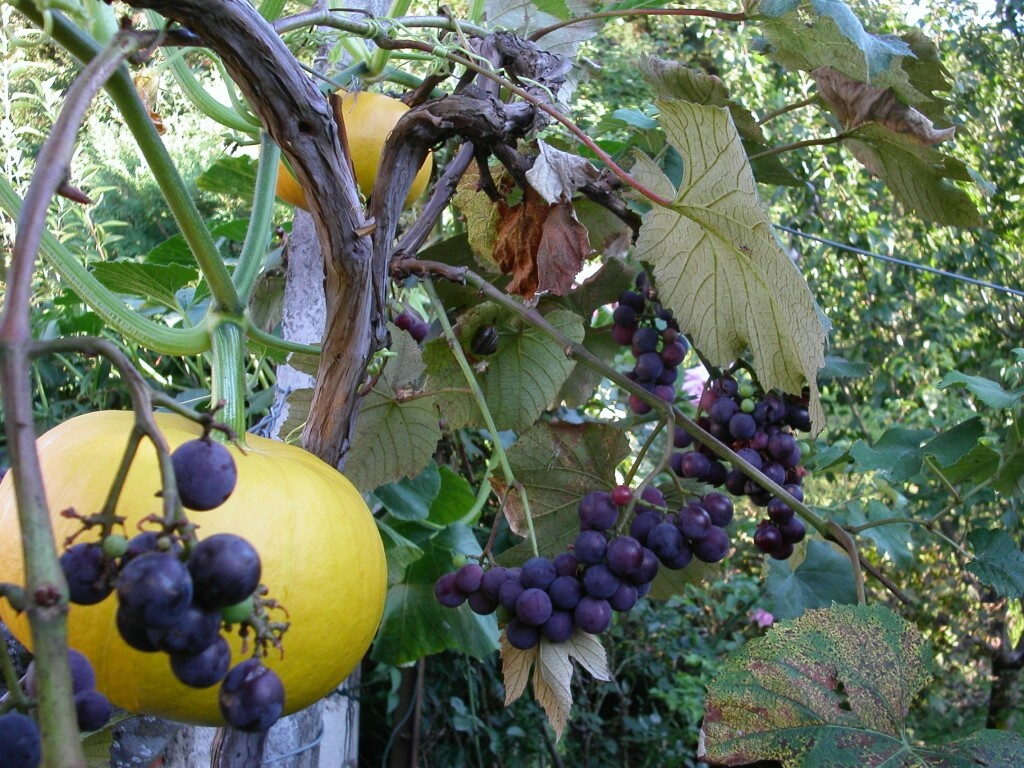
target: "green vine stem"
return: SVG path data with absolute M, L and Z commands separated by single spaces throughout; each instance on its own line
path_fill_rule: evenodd
M 614 18 L 665 16 L 699 17 L 736 22 L 743 22 L 750 18 L 744 11 L 736 13 L 703 9 L 688 9 L 672 8 L 670 9 L 632 9 L 613 11 L 606 11 L 583 15 L 555 23 L 534 32 L 529 36 L 530 40 L 535 42 L 550 33 L 568 26 L 589 21 Z
M 138 35 L 119 35 L 88 64 L 67 91 L 61 111 L 41 149 L 18 221 L 0 324 L 0 380 L 8 446 L 10 451 L 25 568 L 26 607 L 38 668 L 37 681 L 39 693 L 38 718 L 44 738 L 45 768 L 81 768 L 84 764 L 72 694 L 67 641 L 67 585 L 58 560 L 35 439 L 30 381 L 30 350 L 32 343 L 30 320 L 31 294 L 36 258 L 46 225 L 46 211 L 55 193 L 65 181 L 79 128 L 93 97 L 145 40 Z
M 796 149 L 811 146 L 825 146 L 842 142 L 849 136 L 849 132 L 841 132 L 833 136 L 798 141 L 770 148 L 763 151 L 752 154 L 748 156 L 748 161 L 752 162 Z
M 211 394 L 212 403 L 224 406 L 217 417 L 233 430 L 239 440 L 243 440 L 246 428 L 245 417 L 246 386 L 245 379 L 245 336 L 243 326 L 233 318 L 214 316 L 214 326 L 211 331 L 212 348 L 211 353 L 212 361 Z
M 6 599 L 13 609 L 21 613 L 25 608 L 25 596 L 23 586 L 7 583 L 0 583 L 0 598 Z M 12 687 L 8 686 L 9 690 Z
M 757 126 L 762 126 L 774 119 L 790 112 L 798 110 L 816 103 L 819 98 L 815 95 L 789 104 L 769 112 L 763 117 L 757 121 Z
M 500 436 L 480 386 L 448 320 L 444 306 L 434 287 L 430 276 L 425 276 L 423 282 L 424 287 L 430 299 L 442 327 L 449 346 L 477 402 L 486 425 L 491 435 L 493 448 L 509 488 L 515 488 L 521 500 L 529 534 L 529 538 L 534 554 L 540 555 L 531 510 L 525 489 L 515 476 L 501 442 Z
M 275 201 L 275 188 L 280 150 L 265 132 L 261 134 L 260 151 L 253 206 L 245 239 L 232 277 L 237 293 L 244 305 L 248 305 L 264 262 L 267 244 L 271 236 L 273 224 L 273 209 Z
M 391 51 L 378 47 L 372 54 L 368 67 L 367 80 L 372 81 L 378 80 L 385 70 L 391 56 Z M 387 14 L 387 18 L 394 18 L 402 16 L 408 12 L 412 4 L 412 0 L 392 0 L 390 8 Z
M 259 328 L 252 323 L 248 323 L 245 327 L 246 336 L 253 342 L 273 350 L 289 353 L 306 354 L 316 356 L 321 355 L 321 348 L 316 345 L 303 344 L 276 336 Z
M 2 674 L 1 678 L 7 690 L 6 701 L 0 700 L 0 715 L 11 709 L 17 709 L 24 712 L 30 707 L 30 701 L 22 688 L 11 657 L 5 647 L 0 655 L 0 670 Z M 14 587 L 14 585 L 0 584 L 0 597 L 8 597 L 8 587 Z

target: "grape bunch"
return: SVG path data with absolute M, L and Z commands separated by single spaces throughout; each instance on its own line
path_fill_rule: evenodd
M 723 376 L 712 381 L 699 400 L 698 407 L 704 414 L 696 421 L 700 426 L 729 446 L 742 458 L 797 499 L 803 502 L 802 481 L 806 473 L 801 465 L 802 451 L 794 432 L 811 430 L 806 396 L 798 398 L 773 392 L 761 393 L 751 382 L 738 382 L 733 376 Z M 682 429 L 677 429 L 674 444 L 678 449 L 691 448 L 673 454 L 671 467 L 679 476 L 725 488 L 733 496 L 748 496 L 755 506 L 767 507 L 768 517 L 759 527 L 755 542 L 758 549 L 779 559 L 789 558 L 793 546 L 807 535 L 804 526 L 791 507 L 749 479 L 738 469 L 728 469 L 706 446 L 696 443 Z
M 257 551 L 247 540 L 232 534 L 216 534 L 197 542 L 188 550 L 171 530 L 145 531 L 128 540 L 112 534 L 99 543 L 78 543 L 62 553 L 61 564 L 68 582 L 71 602 L 86 605 L 97 603 L 116 590 L 118 602 L 115 625 L 126 645 L 145 653 L 168 653 L 172 675 L 188 687 L 207 688 L 222 682 L 219 701 L 227 723 L 241 730 L 265 730 L 280 716 L 284 701 L 283 687 L 278 676 L 253 658 L 230 669 L 232 651 L 221 631 L 222 625 L 248 621 L 256 609 L 256 594 L 260 585 L 261 563 Z M 237 477 L 234 462 L 226 448 L 205 438 L 184 443 L 172 455 L 179 495 L 184 505 L 197 510 L 210 510 L 223 503 L 234 489 Z
M 717 492 L 708 494 L 701 499 L 688 502 L 675 512 L 664 512 L 659 509 L 665 507 L 665 497 L 656 488 L 647 488 L 641 498 L 655 506 L 637 505 L 637 513 L 631 523 L 630 532 L 643 546 L 653 552 L 664 567 L 676 570 L 684 568 L 695 558 L 706 563 L 720 562 L 729 551 L 730 543 L 726 528 L 734 513 L 733 503 L 728 496 Z
M 73 696 L 79 730 L 85 732 L 97 731 L 106 724 L 112 715 L 113 709 L 106 697 L 96 689 L 96 675 L 90 662 L 84 655 L 73 649 L 69 649 L 68 657 L 72 680 Z M 35 661 L 33 660 L 27 668 L 23 682 L 24 689 L 28 696 L 34 698 L 38 695 L 36 682 Z M 0 744 L 5 743 L 0 738 Z
M 613 316 L 612 338 L 618 344 L 630 347 L 635 360 L 634 368 L 625 374 L 649 392 L 669 403 L 675 401 L 676 391 L 675 384 L 679 375 L 679 367 L 690 348 L 671 312 L 660 305 L 647 285 L 645 275 L 641 272 L 637 280 L 637 291 L 627 290 L 620 295 Z M 636 395 L 630 395 L 626 404 L 635 414 L 642 415 L 651 411 L 651 406 Z

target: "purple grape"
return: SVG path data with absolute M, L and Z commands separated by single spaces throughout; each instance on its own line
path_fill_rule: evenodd
M 639 587 L 653 581 L 657 574 L 659 563 L 657 556 L 649 549 L 644 548 L 644 556 L 640 568 L 628 578 L 629 582 Z
M 563 552 L 555 557 L 553 561 L 557 576 L 575 576 L 580 564 L 578 558 L 573 554 L 569 552 Z
M 621 577 L 631 576 L 641 565 L 643 558 L 643 545 L 635 538 L 631 536 L 618 536 L 608 544 L 605 558 L 608 566 L 612 572 Z
M 679 376 L 679 369 L 666 364 L 662 373 L 656 380 L 656 383 L 660 385 L 675 385 Z
M 691 451 L 684 454 L 681 461 L 682 476 L 691 479 L 701 480 L 706 477 L 710 469 L 710 460 L 701 453 L 695 451 Z
M 726 490 L 731 494 L 737 496 L 745 495 L 746 477 L 741 471 L 733 469 L 727 472 L 724 483 Z
M 525 588 L 537 588 L 545 591 L 556 578 L 557 574 L 554 564 L 551 560 L 541 557 L 529 558 L 523 565 L 519 579 Z
M 600 599 L 606 599 L 616 592 L 619 584 L 619 579 L 607 565 L 603 564 L 590 565 L 585 572 L 583 578 L 584 587 L 588 596 Z
M 753 435 L 747 442 L 747 447 L 758 452 L 766 451 L 770 440 L 770 437 L 766 430 L 757 427 Z M 774 430 L 774 427 L 769 428 Z
M 574 616 L 577 626 L 585 632 L 592 634 L 598 634 L 607 630 L 610 626 L 612 618 L 612 610 L 608 600 L 591 597 L 584 597 L 577 606 L 574 612 Z
M 798 443 L 791 453 L 779 462 L 787 469 L 793 469 L 800 465 L 802 458 L 802 451 Z
M 659 355 L 654 352 L 646 352 L 641 354 L 637 357 L 634 369 L 637 375 L 639 381 L 652 382 L 656 380 L 664 371 L 664 365 Z
M 523 622 L 532 626 L 539 626 L 549 619 L 553 609 L 551 600 L 546 592 L 538 588 L 526 588 L 520 595 L 516 601 L 515 612 L 517 617 Z
M 613 341 L 621 346 L 630 346 L 633 336 L 635 332 L 635 327 L 629 327 L 616 324 L 612 327 L 611 334 Z
M 489 599 L 497 601 L 500 588 L 503 583 L 512 576 L 510 572 L 507 568 L 496 566 L 487 570 L 483 575 L 481 581 L 481 590 Z
M 537 627 L 526 624 L 517 618 L 512 618 L 505 627 L 505 632 L 508 642 L 515 648 L 522 650 L 527 650 L 534 647 L 539 643 L 540 635 L 540 631 Z
M 127 616 L 122 608 L 118 606 L 115 619 L 118 632 L 124 642 L 133 649 L 146 653 L 151 653 L 159 650 L 149 637 L 147 627 L 134 621 Z
M 735 379 L 729 376 L 724 376 L 715 381 L 713 385 L 716 389 L 716 394 L 731 398 L 737 395 L 739 390 L 739 386 Z
M 70 602 L 81 605 L 91 605 L 101 602 L 114 590 L 108 581 L 109 569 L 101 545 L 94 543 L 81 543 L 68 548 L 60 557 L 60 564 L 68 584 Z
M 706 495 L 702 500 L 701 504 L 707 511 L 711 519 L 713 525 L 722 528 L 726 527 L 732 520 L 734 513 L 734 507 L 733 503 L 729 497 L 720 493 L 714 492 Z
M 661 357 L 663 362 L 666 367 L 674 368 L 680 365 L 685 358 L 688 350 L 686 343 L 680 336 L 672 342 L 664 346 L 661 352 Z
M 611 494 L 603 491 L 592 491 L 584 496 L 579 505 L 578 509 L 581 531 L 604 531 L 614 526 L 619 514 L 619 507 L 612 501 Z
M 700 560 L 707 563 L 715 563 L 721 561 L 728 553 L 730 544 L 728 535 L 722 528 L 711 527 L 706 536 L 692 544 L 693 554 Z
M 636 292 L 626 290 L 618 297 L 618 304 L 628 306 L 632 308 L 638 313 L 643 311 L 646 302 L 643 296 Z
M 547 590 L 554 609 L 573 610 L 584 594 L 583 586 L 575 576 L 558 576 Z
M 574 541 L 573 551 L 579 563 L 586 565 L 593 565 L 601 562 L 604 558 L 607 547 L 607 541 L 603 533 L 593 530 L 581 531 Z
M 675 426 L 674 433 L 673 444 L 675 448 L 680 449 L 688 447 L 693 443 L 693 437 L 680 426 Z
M 767 449 L 772 458 L 780 462 L 789 456 L 797 446 L 796 440 L 791 434 L 783 432 L 775 432 L 768 440 Z
M 221 712 L 228 724 L 237 729 L 248 732 L 259 732 L 268 730 L 280 717 L 284 706 L 284 687 L 279 677 L 256 659 L 249 659 L 237 665 L 229 671 L 222 684 L 219 693 L 219 701 Z
M 493 613 L 497 610 L 499 603 L 497 599 L 493 599 L 487 596 L 481 589 L 468 594 L 467 603 L 472 611 L 479 615 L 489 615 Z
M 498 597 L 500 605 L 507 610 L 511 612 L 515 612 L 515 607 L 519 597 L 525 589 L 517 576 L 512 576 L 504 582 L 499 589 Z
M 654 388 L 653 394 L 660 399 L 668 403 L 673 403 L 676 396 L 675 388 L 669 385 L 657 384 Z
M 789 522 L 795 514 L 793 509 L 787 504 L 779 498 L 773 498 L 768 502 L 767 509 L 768 517 L 776 524 L 784 524 Z
M 463 564 L 455 573 L 455 584 L 458 589 L 468 595 L 480 589 L 481 584 L 484 573 L 482 566 L 474 562 Z
M 210 439 L 206 438 L 188 441 L 179 446 L 171 455 L 179 498 L 184 507 L 198 511 L 206 511 L 217 507 L 224 503 L 234 490 L 237 480 L 237 470 L 230 452 L 225 446 Z
M 136 535 L 128 541 L 127 549 L 120 561 L 122 567 L 139 555 L 149 552 L 158 552 L 163 551 L 178 554 L 182 549 L 180 543 L 163 534 L 152 531 L 148 531 Z
M 223 636 L 218 635 L 215 641 L 199 654 L 174 654 L 170 656 L 171 669 L 175 677 L 185 685 L 196 688 L 204 688 L 212 686 L 224 679 L 230 666 L 231 652 L 229 645 Z
M 638 599 L 638 590 L 636 586 L 630 583 L 623 582 L 619 586 L 615 593 L 608 599 L 608 603 L 613 610 L 619 612 L 626 612 L 632 609 L 635 605 Z
M 805 497 L 803 490 L 800 485 L 788 483 L 782 487 L 798 501 L 803 502 Z
M 68 658 L 72 681 L 73 693 L 77 693 L 95 688 L 96 684 L 96 677 L 94 669 L 88 659 L 77 650 L 68 649 Z M 35 675 L 36 663 L 33 659 L 26 669 L 23 683 L 26 693 L 31 697 L 35 698 L 38 694 Z
M 151 552 L 141 555 L 122 568 L 117 580 L 117 592 L 120 608 L 125 614 L 125 618 L 149 628 L 170 626 L 182 618 L 191 604 L 193 595 L 193 584 L 187 568 L 176 556 L 168 553 Z
M 647 326 L 638 329 L 632 338 L 631 350 L 639 364 L 639 358 L 646 354 L 653 354 L 657 348 L 660 338 L 660 332 L 654 327 Z M 659 365 L 663 365 L 661 362 L 659 355 Z M 648 378 L 655 378 L 655 376 L 647 377 Z M 643 374 L 639 375 L 644 378 Z
M 647 545 L 647 540 L 652 530 L 663 522 L 663 517 L 661 513 L 650 510 L 646 510 L 636 515 L 630 525 L 630 535 L 642 544 Z
M 558 643 L 567 641 L 572 635 L 575 628 L 575 620 L 571 610 L 555 610 L 550 617 L 541 627 L 541 632 L 546 639 L 553 643 Z
M 763 464 L 760 453 L 749 448 L 743 448 L 736 452 L 738 456 L 748 462 L 756 470 L 760 470 Z
M 36 722 L 33 718 L 15 711 L 0 715 L 0 743 L 3 747 L 2 757 L 4 768 L 37 768 L 42 762 L 42 747 L 40 731 Z
M 757 426 L 752 416 L 746 413 L 738 412 L 728 422 L 729 435 L 736 440 L 747 440 L 753 437 L 757 430 Z
M 641 500 L 656 507 L 666 507 L 666 500 L 663 493 L 656 486 L 647 486 L 641 493 Z
M 786 416 L 786 420 L 792 428 L 800 431 L 807 432 L 811 432 L 811 425 L 808 407 L 801 405 L 793 405 L 788 408 Z
M 466 601 L 466 594 L 457 588 L 456 581 L 456 576 L 455 572 L 447 572 L 437 579 L 434 588 L 434 593 L 437 600 L 442 606 L 450 608 L 456 608 Z
M 692 561 L 693 555 L 693 550 L 690 544 L 684 540 L 680 545 L 677 552 L 674 556 L 661 559 L 661 564 L 672 570 L 679 570 L 686 567 Z
M 636 394 L 630 394 L 627 400 L 627 406 L 631 412 L 637 415 L 644 415 L 651 412 L 653 410 L 652 406 Z
M 413 339 L 418 343 L 423 341 L 429 333 L 430 327 L 427 323 L 421 320 L 414 320 L 406 330 Z
M 705 538 L 713 527 L 710 515 L 702 506 L 696 503 L 689 503 L 678 512 L 678 527 L 681 534 L 692 542 Z
M 192 604 L 180 619 L 171 626 L 147 630 L 149 639 L 156 648 L 170 654 L 199 654 L 213 644 L 219 635 L 221 621 L 220 610 Z
M 631 329 L 635 329 L 637 325 L 637 311 L 632 307 L 621 303 L 613 312 L 612 317 L 614 323 L 618 326 Z
M 708 411 L 708 415 L 714 423 L 721 425 L 728 425 L 733 417 L 737 414 L 739 407 L 733 400 L 726 398 L 717 398 Z
M 784 541 L 783 541 L 777 549 L 769 555 L 774 559 L 779 560 L 785 560 L 792 556 L 794 549 L 794 544 Z
M 800 518 L 794 516 L 791 520 L 784 524 L 778 526 L 783 538 L 787 543 L 794 544 L 798 543 L 804 539 L 806 535 L 806 527 Z
M 705 482 L 715 487 L 719 487 L 724 484 L 728 470 L 724 464 L 717 460 L 711 459 L 709 466 L 709 470 Z
M 103 727 L 109 720 L 113 712 L 113 708 L 105 696 L 96 690 L 85 690 L 75 694 L 73 698 L 79 730 L 83 732 L 97 731 Z
M 762 466 L 762 473 L 774 483 L 781 485 L 785 482 L 786 476 L 785 468 L 780 464 L 776 462 L 768 462 Z
M 771 554 L 777 551 L 783 543 L 782 535 L 777 526 L 769 522 L 761 522 L 754 534 L 754 544 L 757 549 L 767 554 Z
M 660 523 L 648 535 L 646 545 L 649 549 L 660 560 L 673 559 L 678 553 L 680 547 L 683 543 L 683 538 L 677 526 L 669 523 Z
M 259 585 L 261 574 L 261 565 L 258 553 L 248 541 L 233 534 L 215 534 L 199 542 L 190 555 L 188 566 L 195 588 L 197 602 L 212 607 L 222 607 L 236 604 L 251 596 Z

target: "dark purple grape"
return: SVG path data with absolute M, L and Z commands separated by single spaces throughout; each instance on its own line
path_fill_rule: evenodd
M 581 532 L 574 541 L 573 551 L 579 563 L 589 565 L 600 563 L 604 558 L 607 547 L 607 541 L 603 533 L 595 530 L 587 530 Z
M 631 329 L 635 329 L 637 325 L 637 312 L 632 306 L 621 304 L 613 311 L 612 318 L 614 323 L 619 326 Z
M 576 576 L 558 576 L 547 590 L 554 609 L 573 610 L 584 594 L 583 586 Z
M 657 574 L 659 563 L 657 556 L 649 549 L 644 548 L 644 556 L 640 568 L 628 578 L 629 582 L 639 587 L 653 581 Z
M 699 503 L 689 503 L 679 511 L 677 517 L 679 530 L 683 536 L 691 541 L 694 541 L 705 538 L 713 526 L 709 513 Z
M 219 635 L 221 621 L 220 610 L 192 604 L 180 619 L 171 626 L 147 630 L 150 641 L 160 650 L 170 654 L 199 654 L 213 644 Z
M 170 537 L 154 531 L 148 531 L 136 535 L 128 541 L 127 548 L 120 561 L 122 567 L 139 555 L 149 552 L 158 552 L 163 551 L 177 554 L 181 552 L 181 545 Z
M 691 479 L 701 480 L 706 477 L 710 469 L 710 460 L 704 455 L 696 451 L 691 451 L 683 454 L 681 461 L 682 476 Z
M 708 415 L 714 423 L 721 425 L 728 425 L 733 417 L 737 414 L 739 407 L 734 401 L 728 398 L 717 398 L 708 411 Z
M 15 711 L 0 715 L 0 743 L 3 747 L 0 757 L 0 763 L 6 768 L 37 768 L 42 762 L 42 748 L 40 731 L 36 722 L 33 718 Z
M 675 448 L 681 449 L 690 446 L 693 441 L 693 437 L 680 426 L 676 426 L 674 430 L 673 444 Z
M 199 654 L 170 654 L 171 669 L 175 677 L 185 685 L 196 688 L 205 688 L 214 685 L 225 677 L 230 666 L 231 656 L 230 647 L 223 636 L 218 635 L 214 642 Z
M 722 528 L 726 527 L 732 520 L 734 513 L 734 507 L 733 503 L 729 497 L 720 493 L 714 492 L 706 495 L 702 500 L 701 504 L 707 511 L 711 519 L 713 525 Z
M 105 696 L 96 690 L 85 690 L 75 694 L 73 700 L 75 707 L 79 731 L 88 732 L 100 730 L 109 720 L 113 712 L 113 708 Z M 0 765 L 4 759 L 0 756 Z
M 619 515 L 619 507 L 612 501 L 611 494 L 603 491 L 592 491 L 584 496 L 579 505 L 578 510 L 581 530 L 605 531 L 614 525 Z
M 132 648 L 141 652 L 151 653 L 159 650 L 149 637 L 147 627 L 134 621 L 127 616 L 123 609 L 119 606 L 116 612 L 116 626 L 119 634 L 124 642 Z
M 547 590 L 557 576 L 554 564 L 551 560 L 541 557 L 529 558 L 523 565 L 520 576 L 520 580 L 525 589 L 536 588 L 543 590 Z
M 794 510 L 787 504 L 779 498 L 773 498 L 768 502 L 767 509 L 768 516 L 774 523 L 781 524 L 788 523 L 794 516 Z
M 693 555 L 693 550 L 690 544 L 684 540 L 680 545 L 676 554 L 671 557 L 661 558 L 660 563 L 671 570 L 679 570 L 686 567 L 692 561 Z
M 456 608 L 466 601 L 466 594 L 457 588 L 455 577 L 456 578 L 455 572 L 447 572 L 437 579 L 434 588 L 435 597 L 442 606 L 450 608 Z
M 755 505 L 761 507 L 766 507 L 773 497 L 771 493 L 761 488 L 751 481 L 746 485 L 746 491 L 750 501 Z
M 784 524 L 778 526 L 783 538 L 787 543 L 794 544 L 798 543 L 804 539 L 806 535 L 806 527 L 800 518 L 794 516 L 791 520 Z
M 781 485 L 785 482 L 786 476 L 785 468 L 780 464 L 776 462 L 769 462 L 764 464 L 761 470 L 766 477 L 777 484 Z
M 747 442 L 747 447 L 758 452 L 766 451 L 770 440 L 768 432 L 764 429 L 757 427 L 753 435 Z M 774 429 L 773 426 L 768 429 Z
M 788 408 L 786 418 L 788 424 L 794 429 L 805 432 L 811 432 L 811 425 L 808 408 L 802 405 L 793 405 Z
M 657 487 L 653 486 L 647 486 L 641 493 L 641 500 L 656 507 L 666 507 L 666 501 L 663 493 L 657 488 Z
M 779 462 L 787 469 L 793 469 L 800 465 L 802 458 L 802 451 L 798 443 L 791 453 Z
M 527 650 L 534 647 L 539 643 L 540 637 L 540 631 L 538 627 L 526 624 L 517 618 L 512 618 L 506 626 L 505 631 L 506 637 L 509 643 L 515 648 L 522 650 Z
M 489 599 L 497 601 L 500 588 L 503 583 L 512 576 L 509 569 L 500 566 L 496 566 L 487 570 L 483 575 L 481 581 L 481 590 Z
M 616 324 L 612 327 L 611 334 L 613 341 L 621 346 L 629 346 L 631 342 L 636 329 L 633 327 L 629 327 Z
M 632 308 L 638 313 L 643 311 L 645 304 L 645 299 L 641 294 L 636 292 L 626 290 L 618 297 L 618 304 L 628 306 Z
M 122 568 L 117 580 L 117 591 L 120 607 L 126 619 L 149 628 L 170 626 L 182 618 L 191 604 L 193 595 L 193 584 L 187 568 L 176 556 L 168 553 L 152 552 L 141 555 Z
M 574 612 L 575 624 L 582 630 L 591 634 L 598 634 L 607 630 L 610 626 L 612 618 L 612 609 L 607 600 L 590 597 L 584 597 L 577 606 Z
M 539 626 L 549 619 L 553 609 L 551 599 L 544 590 L 537 588 L 527 588 L 521 593 L 516 602 L 515 611 L 517 617 L 523 622 L 532 626 Z
M 724 484 L 728 470 L 725 465 L 715 459 L 710 460 L 709 469 L 705 482 L 715 487 L 719 487 Z
M 615 538 L 608 544 L 605 558 L 608 566 L 612 572 L 621 577 L 631 576 L 641 565 L 643 558 L 643 546 L 638 540 L 631 536 L 620 536 Z
M 550 617 L 541 627 L 541 632 L 546 639 L 553 643 L 558 643 L 567 641 L 572 635 L 575 628 L 575 620 L 571 610 L 555 610 Z
M 483 569 L 478 563 L 472 562 L 462 565 L 455 573 L 455 584 L 458 589 L 468 595 L 480 589 L 484 573 Z
M 172 454 L 172 459 L 179 498 L 184 507 L 198 511 L 214 509 L 224 503 L 234 490 L 237 480 L 237 470 L 231 453 L 224 445 L 207 438 L 188 441 L 179 446 Z
M 683 543 L 683 538 L 677 526 L 669 523 L 661 523 L 651 530 L 648 535 L 646 545 L 649 549 L 660 560 L 673 559 L 678 553 L 680 547 Z
M 614 611 L 621 612 L 626 612 L 632 609 L 635 605 L 638 599 L 638 590 L 636 586 L 630 583 L 622 582 L 616 591 L 608 600 L 610 606 Z
M 674 341 L 664 346 L 661 352 L 662 361 L 666 367 L 674 368 L 680 365 L 685 358 L 688 350 L 687 346 L 682 337 L 678 337 Z
M 780 462 L 789 456 L 797 446 L 796 440 L 791 434 L 784 432 L 776 432 L 769 437 L 767 445 L 767 449 L 772 458 Z
M 738 496 L 745 495 L 746 477 L 741 471 L 733 469 L 727 472 L 724 483 L 726 490 L 731 494 Z
M 676 391 L 673 386 L 659 384 L 654 387 L 653 394 L 660 399 L 668 403 L 673 403 L 676 396 Z
M 653 410 L 652 406 L 636 394 L 630 394 L 627 400 L 627 405 L 630 411 L 637 415 L 645 415 Z
M 666 364 L 662 373 L 656 380 L 656 384 L 663 385 L 673 385 L 677 382 L 679 375 L 679 369 L 676 367 L 671 367 Z
M 609 598 L 617 590 L 620 580 L 606 564 L 589 565 L 583 576 L 583 582 L 587 595 L 594 598 L 605 599 Z
M 423 341 L 429 333 L 430 327 L 427 323 L 421 320 L 415 320 L 410 325 L 407 330 L 410 336 L 418 343 Z
M 110 595 L 113 589 L 108 579 L 110 570 L 101 546 L 95 543 L 81 543 L 68 548 L 60 557 L 60 564 L 68 584 L 70 602 L 81 605 L 92 605 L 100 602 Z
M 614 488 L 610 495 L 613 503 L 620 507 L 626 507 L 632 500 L 634 495 L 632 489 L 627 485 L 619 485 Z
M 413 323 L 421 321 L 421 320 L 418 316 L 407 310 L 405 310 L 394 316 L 393 321 L 396 326 L 401 330 L 408 330 Z
M 233 534 L 215 534 L 199 542 L 189 557 L 188 566 L 195 588 L 197 602 L 207 606 L 218 607 L 233 605 L 249 597 L 259 585 L 261 570 L 260 558 L 253 546 L 246 540 Z
M 489 615 L 493 613 L 497 610 L 499 603 L 497 599 L 493 599 L 484 594 L 483 590 L 478 590 L 469 594 L 467 598 L 467 603 L 472 611 L 479 615 Z
M 792 556 L 794 549 L 794 544 L 784 541 L 783 541 L 781 545 L 773 552 L 769 555 L 774 559 L 781 560 L 785 560 Z
M 95 688 L 96 684 L 96 677 L 94 669 L 88 659 L 77 650 L 68 649 L 68 660 L 72 679 L 73 693 L 77 693 Z M 26 693 L 31 697 L 35 698 L 38 694 L 35 676 L 35 660 L 32 660 L 26 669 L 23 683 Z
M 648 326 L 637 329 L 632 339 L 631 350 L 639 364 L 639 358 L 646 354 L 654 354 L 660 340 L 660 333 L 656 328 Z M 640 374 L 643 379 L 644 374 Z M 659 364 L 661 363 L 659 355 Z
M 736 452 L 738 456 L 746 461 L 753 466 L 754 469 L 759 470 L 761 469 L 763 463 L 760 453 L 750 448 L 744 448 Z
M 646 545 L 650 531 L 663 522 L 663 517 L 661 513 L 651 510 L 646 510 L 636 515 L 630 525 L 630 535 L 642 544 Z
M 499 589 L 498 597 L 500 605 L 507 610 L 511 612 L 515 612 L 515 607 L 519 597 L 525 589 L 519 579 L 518 574 L 506 580 Z
M 731 398 L 737 395 L 739 390 L 739 386 L 735 379 L 729 376 L 723 376 L 714 382 L 713 386 L 716 390 L 716 394 Z
M 786 483 L 783 487 L 786 491 L 798 501 L 803 502 L 805 497 L 803 490 L 798 484 Z
M 659 355 L 654 352 L 646 352 L 641 354 L 637 357 L 634 369 L 637 375 L 639 381 L 652 382 L 656 380 L 664 371 L 664 365 Z
M 753 538 L 755 547 L 763 553 L 770 554 L 776 552 L 783 543 L 782 534 L 774 524 L 761 522 L 756 530 Z
M 730 544 L 728 535 L 722 528 L 711 527 L 706 536 L 692 544 L 693 554 L 700 560 L 707 563 L 715 563 L 721 561 L 728 553 Z
M 222 684 L 219 693 L 219 701 L 221 712 L 228 724 L 239 730 L 250 732 L 267 731 L 279 718 L 283 710 L 285 693 L 281 679 L 257 659 L 249 659 L 237 665 L 229 671 Z
M 557 576 L 575 576 L 580 564 L 578 558 L 573 553 L 567 552 L 563 552 L 555 557 L 553 561 Z
M 752 416 L 746 413 L 738 412 L 728 422 L 729 435 L 736 440 L 747 440 L 754 436 L 757 430 L 757 426 Z

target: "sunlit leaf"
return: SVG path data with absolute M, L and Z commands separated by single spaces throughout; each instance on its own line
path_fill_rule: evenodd
M 852 603 L 856 601 L 856 591 L 851 564 L 848 556 L 829 543 L 816 539 L 807 542 L 805 558 L 794 567 L 791 561 L 772 560 L 765 587 L 765 591 L 772 601 L 770 610 L 776 616 L 783 619 L 797 618 L 810 609 L 830 606 L 834 603 Z
M 966 567 L 984 583 L 995 588 L 999 594 L 1014 599 L 1024 596 L 1024 553 L 1005 530 L 974 530 L 967 536 L 976 557 Z

